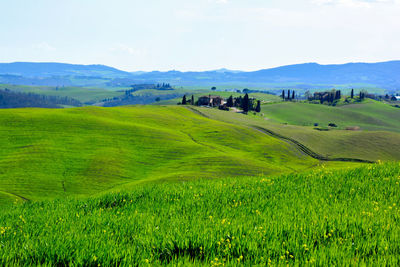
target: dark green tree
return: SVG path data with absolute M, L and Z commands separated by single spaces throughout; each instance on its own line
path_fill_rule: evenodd
M 292 94 L 292 100 L 296 99 L 295 98 L 295 91 L 293 89 Z
M 353 100 L 354 96 L 354 89 L 352 89 L 351 92 L 351 97 Z
M 194 95 L 192 95 L 191 98 L 191 104 L 194 105 L 195 104 L 194 101 Z
M 249 110 L 249 97 L 247 93 L 246 93 L 243 99 L 242 104 L 242 108 L 244 113 L 247 113 Z
M 243 100 L 242 96 L 239 96 L 238 99 L 237 97 L 235 102 L 237 107 L 242 107 L 242 104 Z
M 282 90 L 282 99 L 285 100 L 285 90 Z
M 211 90 L 215 91 L 216 89 L 216 87 L 212 87 Z
M 339 100 L 341 97 L 341 91 L 339 90 L 335 92 L 335 100 Z
M 227 106 L 229 107 L 233 107 L 233 96 L 231 95 L 227 100 Z
M 257 100 L 257 105 L 255 110 L 256 112 L 260 112 L 261 110 L 261 101 L 259 100 Z
M 182 99 L 182 105 L 186 105 L 187 104 L 186 95 L 184 95 Z
M 290 100 L 290 90 L 288 90 L 287 99 Z
M 360 91 L 359 95 L 360 101 L 364 100 L 365 98 L 365 94 L 366 96 L 365 92 Z

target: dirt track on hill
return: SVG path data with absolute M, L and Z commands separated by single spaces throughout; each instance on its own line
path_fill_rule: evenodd
M 268 129 L 262 127 L 256 126 L 249 127 L 269 135 L 288 142 L 298 147 L 301 151 L 310 156 L 313 158 L 323 161 L 339 161 L 350 162 L 369 163 L 375 163 L 374 161 L 352 158 L 332 158 L 326 157 L 315 152 L 299 142 L 291 138 L 286 137 L 276 133 Z
M 248 126 L 248 127 L 281 140 L 291 144 L 298 148 L 300 151 L 308 155 L 313 158 L 323 161 L 339 161 L 348 162 L 369 163 L 376 163 L 373 161 L 354 158 L 330 158 L 319 154 L 313 151 L 306 146 L 295 140 L 291 138 L 281 135 L 270 130 L 262 127 L 253 125 L 254 126 Z M 194 108 L 187 106 L 186 108 L 191 111 L 199 115 L 204 117 L 209 118 L 209 116 Z

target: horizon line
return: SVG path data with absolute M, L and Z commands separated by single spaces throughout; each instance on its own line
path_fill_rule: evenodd
M 48 61 L 26 61 L 0 62 L 0 64 L 10 64 L 21 63 L 44 64 L 61 64 L 81 66 L 102 66 L 112 68 L 124 72 L 128 73 L 143 72 L 147 73 L 150 72 L 183 72 L 181 73 L 188 72 L 208 72 L 219 71 L 224 70 L 234 72 L 257 72 L 255 71 L 274 69 L 284 67 L 300 65 L 314 64 L 322 66 L 335 66 L 351 64 L 373 64 L 386 63 L 400 61 L 400 59 L 393 59 L 395 60 L 378 61 L 370 62 L 360 61 L 356 61 L 343 63 L 327 64 L 323 64 L 316 62 L 308 62 L 298 63 L 283 65 L 274 66 L 274 67 L 263 68 L 252 70 L 248 70 L 232 69 L 224 67 L 219 68 L 215 69 L 191 70 L 179 70 L 175 69 L 163 70 L 159 70 L 155 69 L 147 71 L 141 70 L 137 70 L 129 71 L 121 69 L 120 68 L 104 64 L 95 63 L 91 64 L 69 63 L 64 62 Z

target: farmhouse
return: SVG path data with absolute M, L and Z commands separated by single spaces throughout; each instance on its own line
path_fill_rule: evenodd
M 395 96 L 396 100 L 399 101 L 400 101 L 400 96 Z
M 224 103 L 224 99 L 223 98 L 219 96 L 214 96 L 210 95 L 208 96 L 203 96 L 199 97 L 198 101 L 198 105 L 201 106 L 205 106 L 203 105 L 209 106 L 213 106 L 213 107 L 222 105 Z

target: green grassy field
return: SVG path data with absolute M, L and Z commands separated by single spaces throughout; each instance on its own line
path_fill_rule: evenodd
M 373 101 L 337 107 L 300 103 L 279 103 L 263 105 L 261 114 L 244 114 L 191 106 L 129 106 L 112 108 L 90 107 L 63 109 L 48 109 L 32 108 L 0 110 L 0 236 L 0 265 L 43 265 L 100 266 L 121 265 L 144 266 L 234 266 L 240 264 L 248 266 L 275 265 L 280 266 L 321 265 L 399 265 L 400 239 L 400 165 L 397 161 L 374 164 L 316 160 L 294 142 L 306 146 L 313 151 L 329 158 L 400 161 L 400 137 L 398 109 Z M 317 118 L 321 125 L 330 122 L 338 123 L 338 128 L 320 132 L 309 125 Z M 362 131 L 343 131 L 346 126 L 361 126 Z
M 111 193 L 98 197 L 81 200 L 63 200 L 17 204 L 3 208 L 0 214 L 0 265 L 45 265 L 102 266 L 121 265 L 148 266 L 152 265 L 195 266 L 273 265 L 358 266 L 399 266 L 400 230 L 398 222 L 400 218 L 400 164 L 392 163 L 339 170 L 317 170 L 281 176 L 213 179 L 203 179 L 185 182 L 147 184 L 138 186 L 128 192 Z
M 12 196 L 22 199 L 39 200 L 70 196 L 87 196 L 108 190 L 115 187 L 134 185 L 143 181 L 166 180 L 178 180 L 194 178 L 214 178 L 274 174 L 299 171 L 319 164 L 318 161 L 302 153 L 291 145 L 256 130 L 205 118 L 183 107 L 139 106 L 111 108 L 90 107 L 67 109 L 14 109 L 0 110 L 0 189 L 0 202 L 8 200 Z
M 372 100 L 366 100 L 364 103 L 347 105 L 337 107 L 317 104 L 299 103 L 283 102 L 285 103 L 262 105 L 262 111 L 266 117 L 276 122 L 282 123 L 286 123 L 294 125 L 311 126 L 315 123 L 319 123 L 319 125 L 328 126 L 329 123 L 335 123 L 340 130 L 350 126 L 358 126 L 365 130 L 383 130 L 400 132 L 400 110 L 383 103 Z
M 315 152 L 331 158 L 355 158 L 374 161 L 381 160 L 400 160 L 400 152 L 398 148 L 400 145 L 400 135 L 399 131 L 400 121 L 400 110 L 378 102 L 373 101 L 363 104 L 357 104 L 340 107 L 331 107 L 322 105 L 299 103 L 288 103 L 263 105 L 261 112 L 264 116 L 250 114 L 246 115 L 212 109 L 194 107 L 206 116 L 213 119 L 229 123 L 251 127 L 259 127 L 267 129 L 281 135 L 292 139 L 306 146 Z M 291 122 L 299 125 L 302 118 L 308 124 L 312 124 L 313 118 L 319 118 L 325 121 L 326 126 L 329 122 L 337 122 L 339 129 L 332 128 L 328 131 L 322 131 L 316 130 L 314 126 L 304 126 L 288 124 L 286 119 L 293 120 L 293 118 L 286 114 L 292 114 L 298 120 Z M 362 130 L 358 131 L 342 130 L 346 126 L 351 126 L 363 125 Z M 341 114 L 345 112 L 348 115 L 352 114 L 355 116 L 350 118 Z M 377 113 L 374 120 L 374 112 Z M 286 123 L 278 123 L 279 120 Z

